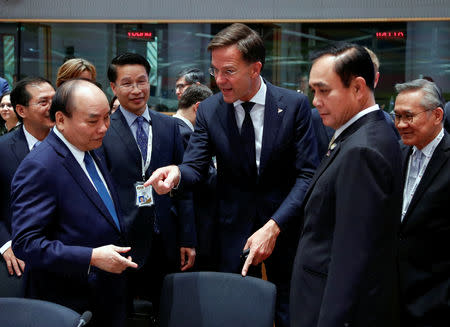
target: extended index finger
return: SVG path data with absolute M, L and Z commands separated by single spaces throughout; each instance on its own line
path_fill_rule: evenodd
M 251 249 L 250 252 L 243 266 L 243 268 L 241 274 L 241 275 L 245 277 L 247 274 L 249 268 L 253 261 L 254 255 L 254 253 Z

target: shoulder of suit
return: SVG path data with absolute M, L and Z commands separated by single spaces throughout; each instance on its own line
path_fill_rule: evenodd
M 6 144 L 10 144 L 13 139 L 22 137 L 23 136 L 24 141 L 26 141 L 25 136 L 23 133 L 22 128 L 23 127 L 20 127 L 13 131 L 5 134 L 0 137 L 0 147 L 6 145 Z

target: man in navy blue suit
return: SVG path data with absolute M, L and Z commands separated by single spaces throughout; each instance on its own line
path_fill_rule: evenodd
M 12 181 L 12 209 L 13 251 L 27 263 L 25 273 L 27 289 L 26 296 L 58 303 L 80 312 L 87 310 L 93 311 L 93 326 L 123 326 L 125 319 L 125 278 L 121 273 L 128 267 L 137 268 L 131 257 L 122 256 L 130 250 L 125 237 L 125 229 L 118 205 L 118 198 L 111 178 L 104 163 L 91 151 L 101 146 L 110 122 L 108 101 L 102 91 L 93 83 L 82 80 L 67 81 L 57 91 L 50 110 L 50 117 L 57 124 L 46 139 L 22 161 Z
M 199 106 L 195 130 L 191 137 L 182 165 L 163 168 L 155 172 L 149 181 L 159 193 L 165 193 L 177 186 L 181 189 L 199 182 L 206 176 L 211 158 L 216 155 L 217 165 L 218 228 L 217 242 L 220 248 L 218 260 L 222 271 L 248 273 L 250 265 L 258 265 L 264 261 L 268 278 L 277 285 L 277 295 L 276 326 L 285 326 L 289 325 L 288 303 L 289 283 L 296 241 L 299 235 L 302 217 L 297 214 L 318 161 L 315 137 L 311 126 L 309 101 L 304 95 L 274 86 L 260 76 L 265 60 L 265 50 L 263 41 L 257 33 L 244 24 L 233 24 L 220 32 L 213 38 L 208 47 L 212 55 L 211 72 L 221 92 L 203 101 Z M 250 249 L 249 254 L 242 267 L 240 255 L 244 249 Z
M 121 107 L 111 116 L 111 127 L 105 137 L 102 149 L 109 170 L 117 187 L 120 204 L 124 214 L 124 222 L 127 227 L 132 248 L 132 256 L 140 266 L 139 270 L 130 273 L 130 295 L 152 300 L 156 313 L 159 300 L 159 295 L 164 275 L 170 272 L 185 271 L 193 266 L 195 259 L 196 238 L 192 194 L 181 194 L 175 197 L 167 195 L 160 196 L 151 192 L 154 201 L 141 203 L 138 198 L 141 185 L 156 168 L 171 164 L 181 163 L 184 150 L 176 121 L 168 116 L 148 109 L 147 103 L 150 93 L 149 75 L 150 66 L 146 59 L 138 54 L 126 53 L 118 56 L 113 59 L 108 70 L 108 76 L 111 88 L 119 100 Z
M 16 258 L 11 247 L 11 213 L 10 209 L 11 183 L 13 177 L 20 163 L 36 144 L 40 143 L 49 134 L 51 127 L 55 124 L 50 120 L 49 113 L 50 105 L 55 92 L 49 81 L 40 77 L 29 77 L 23 79 L 17 83 L 11 94 L 11 102 L 18 117 L 23 124 L 14 131 L 5 135 L 0 138 L 0 156 L 2 160 L 0 167 L 0 252 L 5 260 L 1 264 L 6 264 L 9 274 L 14 275 L 21 276 L 24 268 L 24 262 Z

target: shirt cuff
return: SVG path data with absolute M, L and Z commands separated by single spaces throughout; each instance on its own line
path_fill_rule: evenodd
M 0 249 L 0 254 L 2 254 L 2 256 L 4 252 L 11 247 L 12 243 L 11 239 L 10 241 L 6 242 Z

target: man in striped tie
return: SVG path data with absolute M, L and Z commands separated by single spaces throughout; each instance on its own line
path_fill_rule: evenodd
M 58 303 L 71 308 L 81 313 L 86 310 L 93 311 L 93 326 L 123 326 L 125 319 L 125 279 L 122 273 L 126 268 L 137 268 L 137 264 L 125 254 L 130 250 L 127 242 L 118 204 L 118 197 L 105 165 L 92 150 L 100 147 L 110 123 L 108 101 L 102 91 L 90 81 L 74 80 L 65 83 L 58 89 L 50 109 L 50 116 L 55 126 L 47 138 L 23 160 L 12 180 L 12 209 L 13 249 L 19 258 L 27 262 L 25 276 L 27 283 L 27 296 Z

